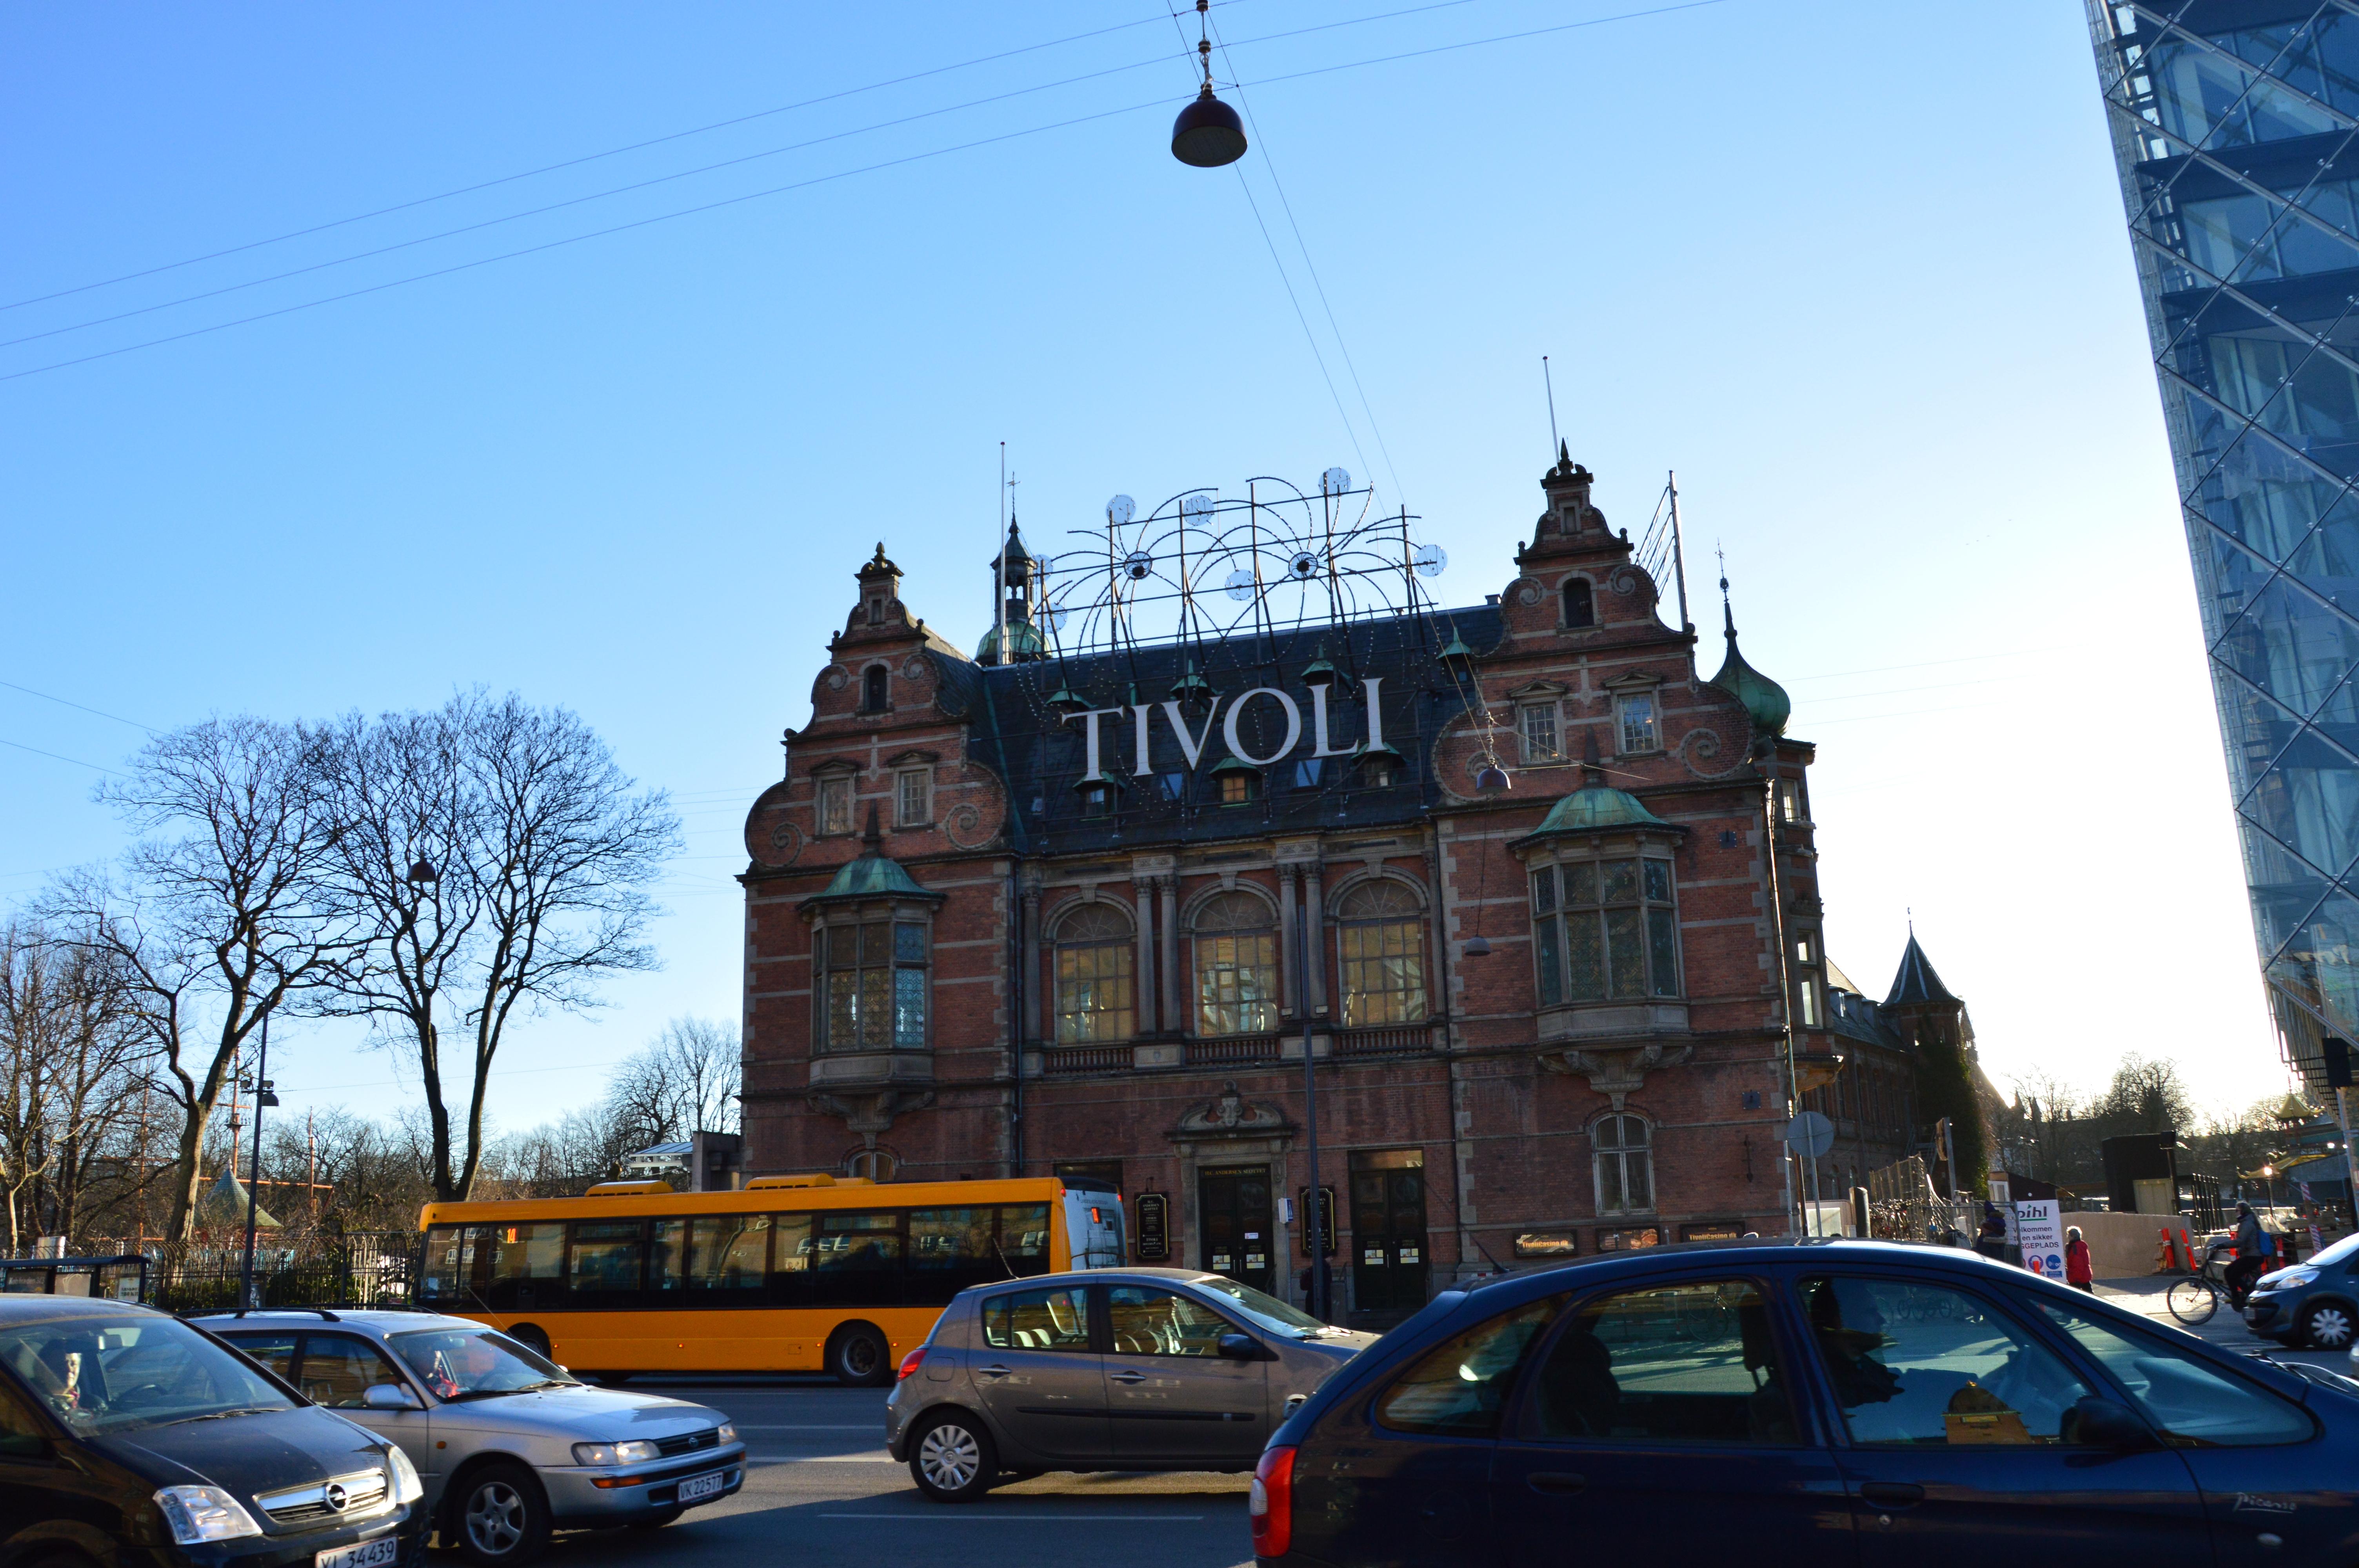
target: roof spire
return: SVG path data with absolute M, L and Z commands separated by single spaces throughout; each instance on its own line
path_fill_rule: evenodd
M 1720 586 L 1723 599 L 1725 656 L 1722 669 L 1707 683 L 1736 697 L 1749 714 L 1756 735 L 1781 735 L 1791 716 L 1791 697 L 1776 683 L 1749 666 L 1739 651 L 1724 565 L 1724 551 L 1715 545 L 1715 553 L 1721 562 Z
M 1724 635 L 1733 647 L 1736 633 L 1733 619 L 1733 609 L 1729 596 L 1730 584 L 1725 573 L 1724 548 L 1716 542 L 1715 554 L 1720 568 L 1718 586 L 1723 595 L 1724 618 Z

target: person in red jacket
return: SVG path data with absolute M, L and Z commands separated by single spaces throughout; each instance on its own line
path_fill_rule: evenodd
M 2068 1228 L 2065 1250 L 2068 1284 L 2093 1294 L 2093 1280 L 2090 1251 L 2080 1228 L 2076 1227 Z

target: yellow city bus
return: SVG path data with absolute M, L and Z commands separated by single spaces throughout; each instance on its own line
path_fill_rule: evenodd
M 829 1371 L 848 1386 L 889 1383 L 899 1358 L 923 1340 L 942 1309 L 960 1290 L 997 1280 L 1124 1263 L 1125 1246 L 1119 1197 L 1044 1178 L 876 1184 L 863 1178 L 805 1175 L 753 1178 L 741 1192 L 679 1193 L 664 1181 L 602 1183 L 583 1197 L 427 1205 L 420 1216 L 426 1248 L 415 1300 L 420 1307 L 484 1321 L 582 1374 L 608 1379 L 640 1372 Z

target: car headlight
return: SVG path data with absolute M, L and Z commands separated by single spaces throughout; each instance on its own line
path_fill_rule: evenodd
M 412 1462 L 401 1447 L 394 1446 L 388 1449 L 389 1468 L 393 1484 L 394 1502 L 405 1505 L 421 1500 L 424 1493 L 421 1480 Z
M 177 1544 L 187 1545 L 259 1535 L 263 1532 L 241 1504 L 224 1490 L 210 1486 L 177 1486 L 161 1488 L 153 1495 Z
M 649 1462 L 659 1457 L 659 1448 L 654 1441 L 635 1440 L 613 1444 L 598 1443 L 575 1444 L 571 1451 L 577 1465 L 598 1467 Z
M 2320 1277 L 2319 1270 L 2311 1267 L 2298 1266 L 2277 1271 L 2256 1282 L 2256 1289 L 2277 1290 L 2304 1286 L 2313 1282 Z
M 738 1433 L 733 1422 L 724 1422 L 717 1428 L 716 1440 L 719 1444 L 725 1444 L 736 1442 L 738 1438 Z

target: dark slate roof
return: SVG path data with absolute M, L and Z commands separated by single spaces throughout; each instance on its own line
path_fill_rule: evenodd
M 1057 656 L 991 668 L 934 661 L 944 680 L 943 706 L 963 705 L 969 728 L 969 756 L 1006 778 L 1015 809 L 1014 845 L 1023 853 L 1088 853 L 1324 829 L 1381 828 L 1417 821 L 1441 803 L 1439 786 L 1429 775 L 1430 747 L 1442 727 L 1464 709 L 1468 691 L 1439 655 L 1454 637 L 1478 648 L 1496 645 L 1504 632 L 1496 606 L 1471 609 L 1194 638 L 1082 657 Z M 1303 738 L 1285 758 L 1263 769 L 1261 799 L 1225 806 L 1213 798 L 1212 770 L 1230 755 L 1222 730 L 1234 698 L 1260 686 L 1283 689 L 1299 709 Z M 1391 785 L 1364 788 L 1349 755 L 1310 759 L 1313 708 L 1301 672 L 1322 657 L 1341 674 L 1328 698 L 1330 747 L 1347 750 L 1365 741 L 1364 681 L 1379 679 L 1385 743 L 1402 759 Z M 1122 784 L 1112 816 L 1084 816 L 1079 784 L 1085 768 L 1084 720 L 1065 722 L 1048 699 L 1063 688 L 1095 709 L 1141 704 L 1152 707 L 1147 774 L 1136 775 L 1135 721 L 1127 712 L 1099 719 L 1103 769 L 1120 769 Z M 1220 703 L 1209 725 L 1201 705 L 1182 709 L 1191 729 L 1207 730 L 1196 764 L 1190 768 L 1163 704 L 1190 671 L 1209 684 Z M 1284 739 L 1280 705 L 1262 697 L 1247 708 L 1238 738 L 1256 756 L 1268 756 Z
M 1958 1000 L 1943 984 L 1911 932 L 1890 990 L 1883 1005 L 1889 1007 L 1923 1004 L 1956 1004 Z
M 1905 1053 L 1911 1048 L 1910 1041 L 1894 1027 L 1876 1004 L 1864 997 L 1830 985 L 1828 991 L 1830 1028 L 1838 1036 Z

